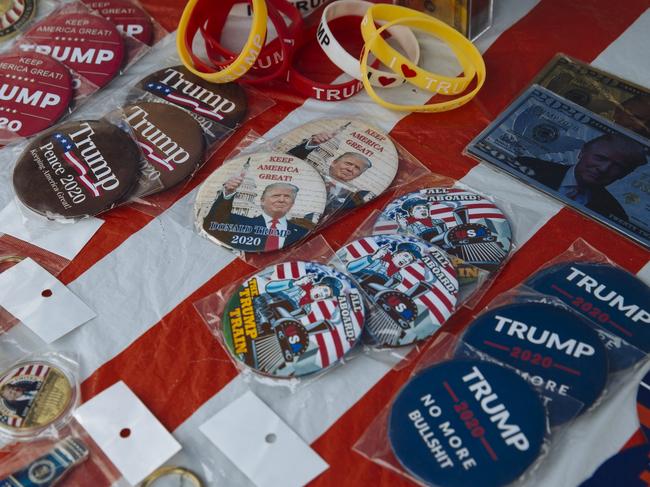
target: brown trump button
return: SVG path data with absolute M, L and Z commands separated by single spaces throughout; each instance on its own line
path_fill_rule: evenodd
M 142 170 L 144 178 L 152 183 L 160 182 L 159 191 L 167 189 L 181 182 L 193 174 L 204 160 L 205 142 L 202 130 L 198 124 L 188 113 L 173 106 L 162 103 L 141 102 L 127 106 L 121 109 L 121 116 L 129 125 L 145 158 L 145 163 Z
M 33 139 L 20 156 L 13 172 L 13 184 L 18 198 L 28 208 L 51 219 L 68 219 L 96 215 L 110 208 L 122 200 L 132 190 L 140 175 L 140 152 L 136 144 L 128 134 L 116 126 L 104 121 L 76 121 L 60 125 Z
M 248 110 L 248 103 L 246 93 L 239 85 L 233 83 L 217 84 L 210 83 L 195 75 L 182 66 L 171 66 L 155 72 L 144 78 L 136 86 L 136 90 L 147 93 L 145 98 L 149 101 L 163 101 L 187 110 L 202 128 L 209 142 L 214 142 L 228 135 L 230 131 L 242 122 Z

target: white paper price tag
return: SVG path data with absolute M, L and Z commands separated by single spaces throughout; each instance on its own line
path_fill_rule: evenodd
M 306 484 L 328 468 L 328 464 L 314 451 L 262 401 L 251 392 L 247 392 L 203 424 L 199 429 L 204 434 L 258 487 L 298 487 Z
M 47 343 L 51 343 L 81 325 L 94 318 L 96 314 L 64 285 L 32 259 L 27 258 L 0 274 L 0 305 L 17 318 Z
M 128 387 L 121 380 L 75 410 L 74 416 L 108 457 L 130 484 L 136 485 L 181 450 L 181 446 Z

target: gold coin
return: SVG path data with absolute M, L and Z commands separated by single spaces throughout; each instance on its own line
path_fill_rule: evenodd
M 72 404 L 75 390 L 71 381 L 64 372 L 51 364 L 43 361 L 31 361 L 17 364 L 3 374 L 0 379 L 0 428 L 14 434 L 30 433 L 47 427 L 53 424 L 67 412 Z
M 35 0 L 0 0 L 0 41 L 3 41 L 15 35 L 33 16 L 35 12 Z

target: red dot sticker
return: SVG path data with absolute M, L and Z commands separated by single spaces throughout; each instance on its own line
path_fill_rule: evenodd
M 28 137 L 50 127 L 64 115 L 73 97 L 72 77 L 69 71 L 64 65 L 49 57 L 38 53 L 30 53 L 25 55 L 12 54 L 0 56 L 0 140 L 7 141 L 20 137 Z
M 62 13 L 49 16 L 37 24 L 22 36 L 19 43 L 19 48 L 25 52 L 35 52 L 47 55 L 64 64 L 95 85 L 99 88 L 104 86 L 119 73 L 124 57 L 124 44 L 121 35 L 115 26 L 109 21 L 98 15 L 87 13 Z
M 121 32 L 132 37 L 145 44 L 151 45 L 153 40 L 153 27 L 150 16 L 143 10 L 130 2 L 121 0 L 83 0 L 86 5 L 93 9 L 98 11 L 101 15 L 112 22 L 117 28 Z

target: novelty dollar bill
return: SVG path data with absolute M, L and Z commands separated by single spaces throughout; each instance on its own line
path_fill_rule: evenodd
M 562 201 L 572 207 L 650 248 L 650 142 L 634 133 L 608 121 L 538 85 L 532 85 L 502 113 L 499 117 L 468 145 L 465 152 L 481 160 L 491 163 L 512 175 Z
M 650 139 L 650 90 L 562 54 L 557 54 L 539 74 L 533 82 L 538 84 L 571 101 L 613 122 L 635 132 L 645 138 Z

